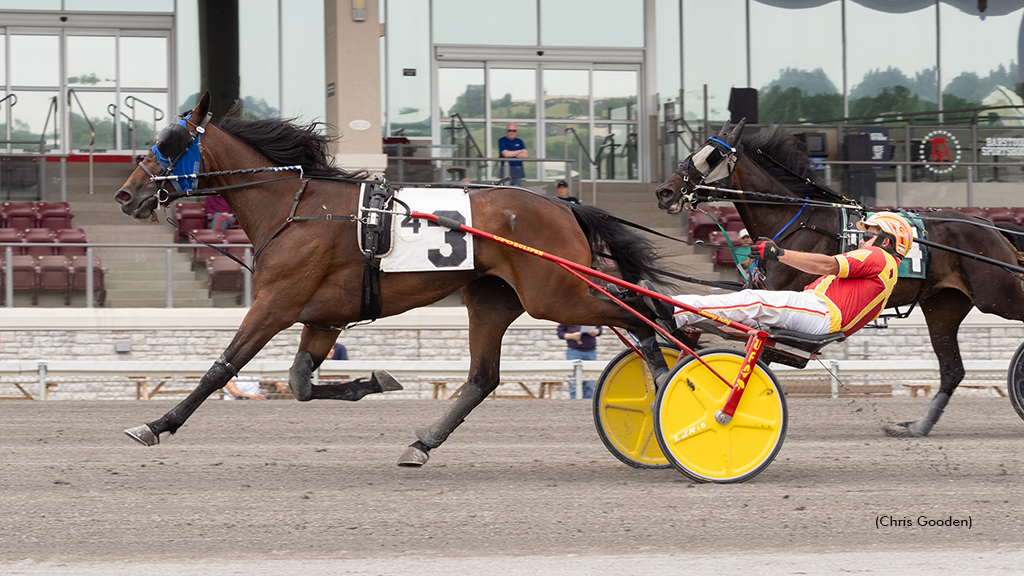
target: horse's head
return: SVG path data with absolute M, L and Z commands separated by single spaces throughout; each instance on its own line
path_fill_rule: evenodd
M 160 205 L 166 205 L 196 186 L 194 179 L 181 177 L 199 172 L 201 153 L 200 143 L 209 119 L 210 93 L 206 92 L 192 111 L 173 122 L 159 133 L 155 143 L 114 197 L 124 213 L 140 220 L 155 218 L 155 210 Z
M 691 203 L 697 185 L 711 185 L 729 179 L 740 153 L 738 146 L 746 120 L 744 117 L 730 132 L 730 126 L 727 121 L 716 138 L 709 138 L 706 144 L 685 158 L 669 178 L 656 189 L 659 208 L 673 214 L 681 212 L 686 203 Z

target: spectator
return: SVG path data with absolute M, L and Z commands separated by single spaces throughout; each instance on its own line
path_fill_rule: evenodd
M 237 220 L 230 207 L 224 199 L 220 196 L 215 194 L 206 197 L 204 204 L 204 209 L 209 219 L 209 228 L 214 229 L 221 230 L 237 226 Z
M 569 187 L 567 181 L 563 180 L 559 180 L 556 184 L 557 195 L 560 199 L 577 204 L 580 204 L 579 198 L 569 195 Z
M 559 323 L 557 330 L 559 338 L 566 340 L 567 344 L 566 360 L 596 360 L 596 337 L 601 334 L 601 327 L 593 326 L 563 325 Z M 583 399 L 589 399 L 593 397 L 595 381 L 583 381 Z M 571 399 L 576 399 L 576 390 L 575 377 L 568 384 Z
M 260 392 L 261 385 L 261 381 L 258 377 L 246 376 L 238 376 L 227 383 L 223 388 L 224 394 L 224 400 L 266 400 L 266 396 Z M 279 393 L 283 393 L 287 391 L 287 386 L 282 382 L 274 382 L 275 389 Z
M 325 360 L 348 360 L 347 350 L 346 350 L 345 346 L 339 343 L 336 343 L 329 352 Z
M 741 273 L 745 282 L 747 279 L 746 275 L 752 262 L 751 254 L 751 247 L 753 243 L 748 231 L 745 227 L 739 231 L 739 241 L 737 246 L 735 246 L 734 261 L 740 263 Z
M 506 129 L 506 135 L 498 140 L 500 156 L 504 158 L 525 158 L 529 157 L 525 144 L 521 139 L 517 137 L 517 125 L 514 123 L 509 123 Z M 508 175 L 512 178 L 509 183 L 512 186 L 520 186 L 525 173 L 524 171 L 523 162 L 519 161 L 508 161 L 509 171 Z M 502 168 L 503 172 L 506 163 L 502 162 Z

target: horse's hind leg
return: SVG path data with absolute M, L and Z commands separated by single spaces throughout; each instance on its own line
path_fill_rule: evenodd
M 126 435 L 145 445 L 151 446 L 159 443 L 159 435 L 165 432 L 174 433 L 213 392 L 222 387 L 269 342 L 274 335 L 292 325 L 295 319 L 263 312 L 269 307 L 257 301 L 247 314 L 231 342 L 222 355 L 202 378 L 198 386 L 182 401 L 158 420 L 133 428 L 125 430 Z
M 933 398 L 922 417 L 916 421 L 893 424 L 886 424 L 883 429 L 887 435 L 900 437 L 918 437 L 927 436 L 942 414 L 955 388 L 963 379 L 965 372 L 957 338 L 960 324 L 974 305 L 965 294 L 957 290 L 947 289 L 922 301 L 921 306 L 924 313 L 934 351 L 938 359 L 940 374 L 940 390 Z
M 402 389 L 402 385 L 384 370 L 374 370 L 370 378 L 360 378 L 349 382 L 333 384 L 312 385 L 312 374 L 321 364 L 337 339 L 340 330 L 328 328 L 319 328 L 307 325 L 303 329 L 299 349 L 289 373 L 289 386 L 296 399 L 303 402 L 318 399 L 326 399 L 356 401 L 369 394 Z
M 499 383 L 500 349 L 502 338 L 509 325 L 524 312 L 515 290 L 504 281 L 494 277 L 487 277 L 476 280 L 462 289 L 469 314 L 469 332 L 471 364 L 467 382 L 458 398 L 435 423 L 416 431 L 418 439 L 398 459 L 398 466 L 422 466 L 429 459 L 429 451 L 440 446 L 482 400 L 497 388 Z

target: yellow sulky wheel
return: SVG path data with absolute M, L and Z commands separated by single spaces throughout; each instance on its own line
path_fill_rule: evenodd
M 788 416 L 787 404 L 776 377 L 768 367 L 760 362 L 755 367 L 732 420 L 723 426 L 715 420 L 715 415 L 725 404 L 731 389 L 694 358 L 689 357 L 677 364 L 670 374 L 669 381 L 659 392 L 654 413 L 656 435 L 660 448 L 672 465 L 689 478 L 701 482 L 731 483 L 746 481 L 765 469 L 779 452 L 786 435 Z M 703 352 L 700 357 L 731 384 L 745 359 L 742 351 L 720 348 Z
M 656 397 L 656 389 L 646 363 L 630 349 L 626 349 L 609 362 L 596 385 L 593 399 L 595 425 L 602 441 L 610 452 L 621 461 L 632 467 L 654 469 L 671 467 L 668 461 L 663 455 L 654 436 L 653 408 Z M 680 352 L 672 348 L 661 348 L 668 367 L 675 365 Z

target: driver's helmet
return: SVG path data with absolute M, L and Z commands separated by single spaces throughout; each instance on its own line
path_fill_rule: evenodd
M 875 213 L 865 220 L 856 223 L 858 229 L 864 231 L 869 226 L 873 225 L 878 227 L 892 235 L 895 239 L 895 250 L 901 257 L 905 257 L 908 253 L 913 239 L 910 223 L 902 216 L 895 213 L 883 211 Z

